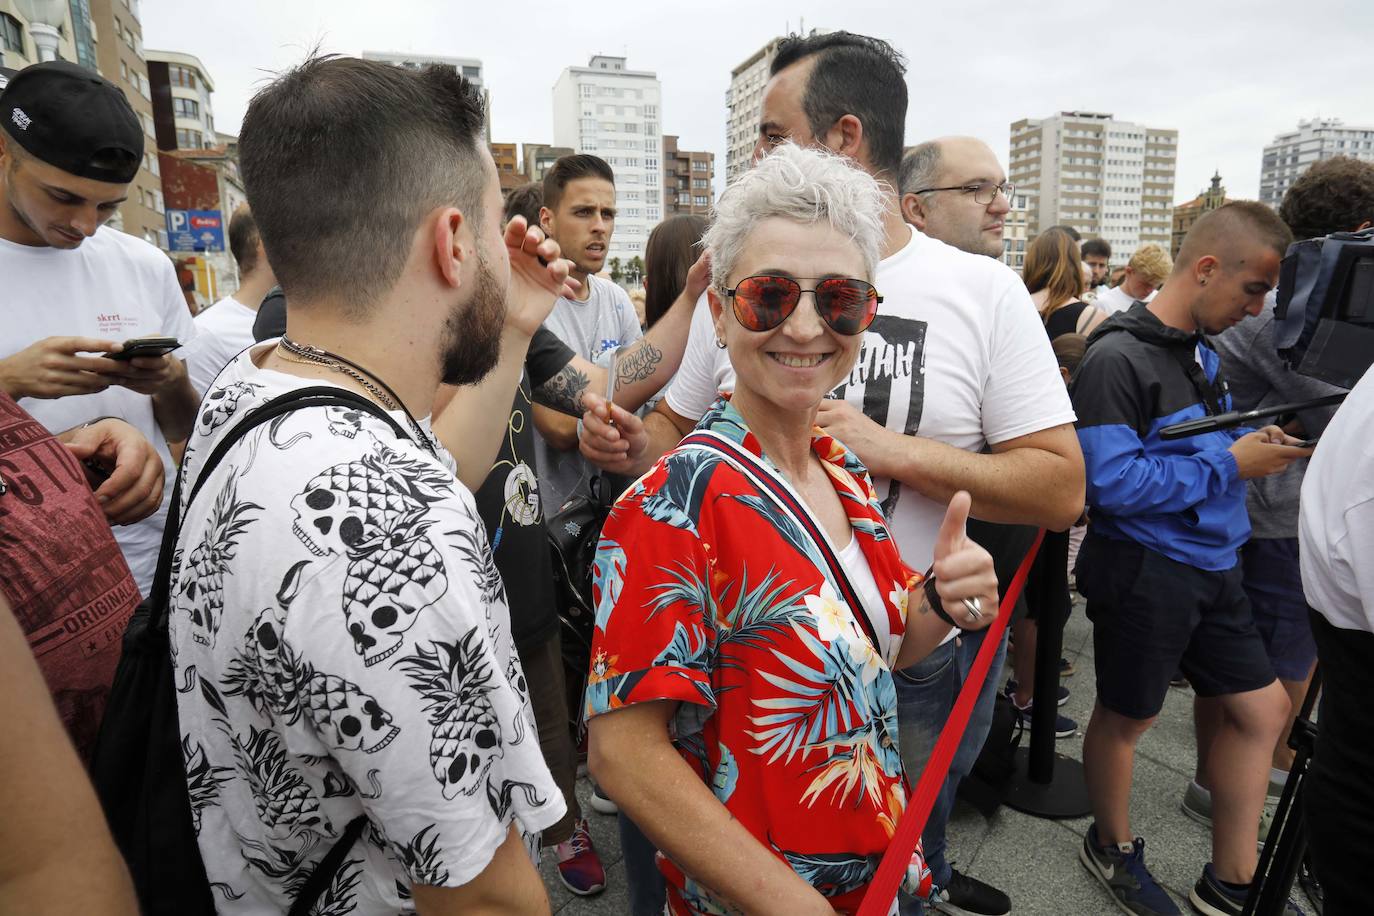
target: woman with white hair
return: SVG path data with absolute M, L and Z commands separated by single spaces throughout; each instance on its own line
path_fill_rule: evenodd
M 819 403 L 849 373 L 882 298 L 871 282 L 879 255 L 883 199 L 876 181 L 837 156 L 785 144 L 725 191 L 705 240 L 712 257 L 711 305 L 719 346 L 728 349 L 737 378 L 733 396 L 719 398 L 694 432 L 626 492 L 606 522 L 596 562 L 597 622 L 587 700 L 591 769 L 599 785 L 661 850 L 671 913 L 784 912 L 791 914 L 849 912 L 858 907 L 909 795 L 897 743 L 897 702 L 891 671 L 922 659 L 954 626 L 984 628 L 997 612 L 997 583 L 990 556 L 963 535 L 970 497 L 955 495 L 936 544 L 932 578 L 916 574 L 897 553 L 866 470 L 851 453 L 813 425 Z M 924 568 L 933 558 L 910 558 Z

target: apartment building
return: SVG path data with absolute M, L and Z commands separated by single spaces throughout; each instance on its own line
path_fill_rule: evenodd
M 687 213 L 708 216 L 713 202 L 714 154 L 710 152 L 681 150 L 678 146 L 678 136 L 666 134 L 663 139 L 664 161 L 664 216 L 669 216 Z
M 585 67 L 566 67 L 553 87 L 553 144 L 602 157 L 615 172 L 618 217 L 607 256 L 625 261 L 643 255 L 649 232 L 663 217 L 661 106 L 662 92 L 656 73 L 627 69 L 625 57 L 594 55 Z
M 1297 129 L 1280 134 L 1263 149 L 1260 180 L 1260 201 L 1277 210 L 1288 187 L 1314 163 L 1340 154 L 1367 161 L 1374 161 L 1374 126 L 1355 127 L 1346 125 L 1338 118 L 1299 120 Z
M 1108 113 L 1065 111 L 1048 118 L 1018 120 L 1011 125 L 1010 180 L 1036 201 L 1028 215 L 1028 232 L 1032 237 L 1052 225 L 1069 224 L 1086 236 L 1101 236 L 1111 244 L 1115 259 L 1125 260 L 1143 243 L 1154 242 L 1167 247 L 1171 240 L 1174 182 L 1177 154 L 1177 132 L 1118 120 Z
M 1226 191 L 1220 175 L 1217 173 L 1212 177 L 1210 187 L 1200 193 L 1197 197 L 1174 208 L 1172 226 L 1171 257 L 1177 258 L 1183 239 L 1196 221 L 1203 215 L 1231 202 L 1226 196 Z

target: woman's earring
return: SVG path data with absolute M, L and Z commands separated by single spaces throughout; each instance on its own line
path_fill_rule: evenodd
M 721 338 L 717 337 L 715 341 L 716 347 L 720 349 L 726 349 L 726 343 Z

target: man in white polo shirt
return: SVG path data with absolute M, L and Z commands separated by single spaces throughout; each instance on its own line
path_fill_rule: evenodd
M 1083 506 L 1083 464 L 1073 428 L 1074 415 L 1038 316 L 1016 274 L 990 257 L 971 254 L 924 235 L 903 222 L 894 194 L 884 220 L 887 237 L 875 281 L 884 300 L 848 379 L 823 406 L 817 419 L 858 455 L 870 469 L 904 560 L 922 570 L 928 565 L 945 504 L 961 488 L 973 494 L 974 514 L 984 520 L 1065 528 L 1077 518 Z M 883 41 L 839 31 L 782 43 L 764 93 L 757 156 L 783 141 L 830 148 L 895 187 L 900 166 L 907 97 L 902 59 Z M 642 423 L 616 408 L 614 431 L 590 410 L 584 417 L 583 454 L 615 473 L 640 473 L 690 429 L 721 390 L 732 390 L 734 375 L 723 350 L 716 349 L 709 314 L 699 305 L 679 373 L 654 412 Z M 982 881 L 951 869 L 943 853 L 946 810 L 933 813 L 924 836 L 926 854 L 941 898 L 935 905 L 946 911 L 1003 916 L 1011 910 L 1006 895 Z M 947 691 L 929 691 L 899 671 L 896 679 L 907 773 L 919 774 L 930 748 L 925 738 L 942 726 L 954 701 Z M 936 655 L 954 656 L 951 639 L 917 667 L 931 664 Z M 985 684 L 988 705 L 995 687 Z

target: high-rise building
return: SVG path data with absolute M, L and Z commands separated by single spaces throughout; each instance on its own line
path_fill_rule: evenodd
M 126 3 L 121 0 L 89 0 L 90 23 L 96 37 L 96 56 L 101 74 L 122 90 L 139 118 L 144 132 L 144 162 L 130 186 L 126 202 L 120 206 L 118 228 L 166 250 L 168 245 L 151 85 L 143 44 L 137 3 Z
M 1051 225 L 1068 224 L 1087 236 L 1100 236 L 1111 244 L 1115 259 L 1128 259 L 1140 244 L 1151 241 L 1167 247 L 1171 241 L 1172 209 L 1178 131 L 1154 128 L 1119 120 L 1106 113 L 1067 111 L 1045 119 L 1023 119 L 1011 124 L 1010 181 L 1034 197 L 1035 204 L 1028 215 L 1028 232 L 1032 237 Z
M 654 72 L 627 70 L 625 57 L 594 55 L 586 67 L 567 67 L 553 87 L 554 144 L 602 157 L 612 168 L 616 179 L 617 217 L 607 259 L 642 257 L 649 232 L 663 216 L 662 174 L 661 85 Z
M 366 60 L 372 60 L 412 69 L 417 69 L 432 64 L 452 66 L 480 93 L 485 111 L 485 133 L 488 140 L 492 137 L 491 106 L 490 94 L 484 80 L 483 65 L 481 59 L 451 57 L 394 52 L 363 51 L 361 57 Z
M 1259 197 L 1262 202 L 1277 210 L 1286 191 L 1313 163 L 1340 155 L 1344 155 L 1367 161 L 1374 161 L 1374 127 L 1347 126 L 1338 118 L 1299 120 L 1297 129 L 1277 135 L 1263 150 Z
M 1029 216 L 1034 207 L 1034 195 L 1017 188 L 1011 202 L 1011 207 L 1003 218 L 1003 247 L 1002 262 L 1020 273 L 1024 265 L 1026 247 L 1033 235 L 1029 230 Z
M 765 44 L 732 70 L 730 86 L 725 96 L 728 112 L 726 130 L 727 145 L 726 176 L 727 183 L 734 180 L 737 175 L 750 167 L 753 153 L 759 133 L 762 91 L 769 78 L 769 71 L 783 37 L 775 37 Z M 807 37 L 828 33 L 829 29 L 813 29 L 806 33 Z
M 146 54 L 149 78 L 153 87 L 153 109 L 158 149 L 164 151 L 214 148 L 217 144 L 212 105 L 213 81 L 201 61 L 193 55 L 182 52 L 148 50 Z
M 559 158 L 569 155 L 573 155 L 575 151 L 571 148 L 539 143 L 523 143 L 522 148 L 523 170 L 530 180 L 541 183 L 546 173 Z
M 713 200 L 714 154 L 706 151 L 688 151 L 679 149 L 677 136 L 665 135 L 663 139 L 664 187 L 664 216 L 687 214 L 709 215 Z
M 1221 183 L 1221 177 L 1218 172 L 1212 177 L 1210 187 L 1202 192 L 1194 199 L 1179 205 L 1173 210 L 1171 257 L 1177 258 L 1184 237 L 1195 222 L 1203 215 L 1231 202 L 1226 196 L 1226 189 Z

